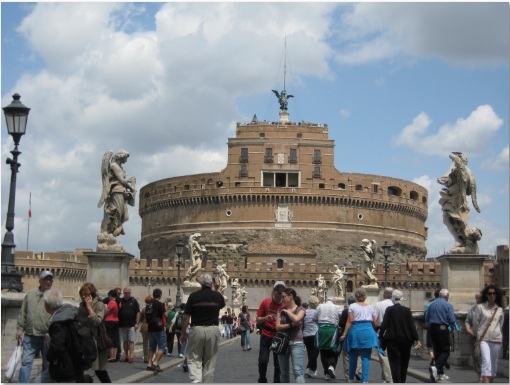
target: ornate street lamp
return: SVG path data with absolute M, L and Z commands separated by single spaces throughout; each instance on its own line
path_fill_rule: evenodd
M 177 291 L 176 298 L 176 304 L 175 306 L 177 307 L 181 305 L 181 280 L 180 276 L 181 260 L 181 256 L 183 252 L 184 248 L 184 244 L 183 244 L 182 240 L 179 240 L 175 246 L 177 257 L 178 255 L 178 260 L 177 264 L 178 272 Z
M 384 264 L 385 274 L 385 284 L 384 288 L 388 287 L 388 281 L 387 277 L 388 271 L 388 256 L 389 258 L 391 246 L 385 241 L 383 246 L 380 247 L 383 249 L 383 255 L 385 260 Z
M 23 286 L 21 280 L 21 274 L 17 272 L 14 261 L 15 255 L 15 249 L 14 236 L 12 231 L 14 227 L 16 184 L 16 175 L 20 166 L 18 162 L 18 157 L 21 153 L 18 148 L 21 137 L 26 131 L 27 121 L 30 108 L 23 105 L 20 101 L 20 95 L 16 93 L 12 96 L 13 100 L 10 105 L 3 108 L 6 120 L 8 134 L 13 137 L 15 148 L 11 152 L 13 159 L 8 158 L 6 163 L 10 165 L 11 171 L 11 177 L 6 226 L 6 231 L 3 242 L 1 246 L 1 289 L 9 289 L 9 291 L 15 291 L 19 292 L 23 291 Z

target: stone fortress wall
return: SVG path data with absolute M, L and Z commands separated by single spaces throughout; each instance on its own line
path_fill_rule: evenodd
M 238 278 L 240 285 L 246 286 L 248 293 L 248 305 L 255 308 L 263 297 L 268 296 L 275 281 L 282 280 L 289 286 L 296 288 L 299 294 L 306 298 L 312 288 L 316 287 L 316 280 L 319 274 L 323 275 L 329 287 L 331 283 L 332 264 L 317 262 L 286 262 L 280 267 L 277 262 L 249 262 L 237 265 L 232 261 L 227 261 L 227 271 L 231 279 Z M 75 302 L 79 300 L 78 292 L 81 285 L 87 281 L 87 258 L 82 253 L 90 250 L 78 250 L 71 252 L 48 252 L 36 253 L 32 251 L 16 251 L 15 263 L 17 268 L 23 275 L 22 280 L 25 292 L 38 286 L 38 278 L 41 270 L 51 270 L 55 277 L 53 286 L 60 289 L 67 300 Z M 431 261 L 413 261 L 408 263 L 389 264 L 388 273 L 388 281 L 393 287 L 401 289 L 406 293 L 413 293 L 411 299 L 413 308 L 421 311 L 421 304 L 427 302 L 429 293 L 441 286 L 441 266 L 439 262 Z M 156 287 L 163 289 L 163 297 L 175 300 L 177 281 L 177 262 L 166 259 L 162 262 L 155 259 L 151 261 L 134 259 L 130 261 L 129 282 L 134 294 L 140 301 Z M 486 261 L 484 265 L 484 281 L 495 283 L 504 288 L 508 286 L 508 246 L 498 246 L 496 258 Z M 348 266 L 347 292 L 351 292 L 364 283 L 359 265 Z M 384 286 L 384 264 L 378 263 L 375 275 L 381 288 Z M 209 260 L 204 265 L 204 272 L 211 273 L 216 264 Z M 190 262 L 184 259 L 181 268 L 181 280 L 182 280 Z M 230 298 L 230 285 L 224 295 Z

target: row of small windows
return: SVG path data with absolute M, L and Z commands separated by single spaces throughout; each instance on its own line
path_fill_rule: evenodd
M 273 150 L 272 148 L 266 148 L 265 152 L 264 161 L 266 163 L 273 163 L 274 159 Z M 315 148 L 312 160 L 313 164 L 322 164 L 321 150 Z M 291 148 L 289 151 L 288 163 L 297 163 L 297 149 Z M 249 158 L 248 155 L 248 148 L 241 148 L 240 163 L 248 163 Z

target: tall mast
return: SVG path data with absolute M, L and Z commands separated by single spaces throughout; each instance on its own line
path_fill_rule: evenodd
M 284 80 L 283 85 L 284 83 L 283 91 L 286 91 L 286 62 L 287 50 L 286 41 L 286 37 L 285 35 L 284 50 Z

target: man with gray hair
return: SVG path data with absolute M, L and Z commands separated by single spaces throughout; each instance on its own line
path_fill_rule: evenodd
M 444 288 L 439 293 L 439 298 L 430 303 L 427 311 L 426 322 L 430 326 L 429 330 L 430 332 L 435 360 L 435 364 L 429 368 L 431 382 L 448 379 L 444 372 L 444 367 L 450 355 L 450 338 L 449 325 L 452 332 L 455 330 L 455 317 L 453 305 L 448 302 L 449 291 Z
M 375 304 L 375 309 L 376 321 L 377 329 L 381 325 L 383 320 L 386 309 L 394 304 L 391 298 L 392 298 L 393 288 L 389 287 L 386 287 L 383 292 L 383 300 Z M 382 371 L 382 383 L 389 383 L 393 382 L 389 363 L 388 358 L 386 354 L 382 354 L 381 351 L 377 350 Z
M 197 280 L 201 285 L 201 289 L 195 292 L 191 293 L 187 301 L 182 322 L 182 330 L 186 330 L 189 323 L 191 327 L 188 335 L 182 332 L 180 339 L 181 345 L 185 344 L 187 339 L 186 355 L 188 360 L 189 376 L 193 383 L 208 382 L 213 383 L 214 373 L 221 335 L 219 327 L 219 316 L 220 310 L 226 306 L 225 300 L 222 294 L 218 291 L 220 287 L 219 278 L 213 278 L 208 274 L 204 274 Z M 213 285 L 216 290 L 211 290 Z

